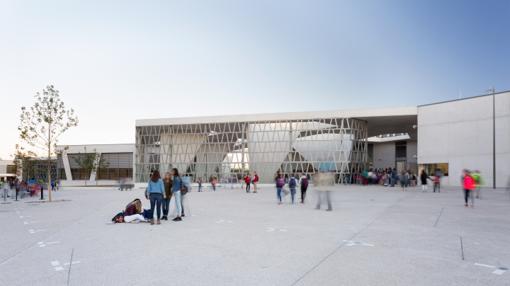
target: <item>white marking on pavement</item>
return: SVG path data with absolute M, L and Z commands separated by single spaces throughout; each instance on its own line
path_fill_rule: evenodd
M 345 241 L 345 246 L 350 246 L 348 247 L 359 245 L 369 247 L 374 247 L 374 245 L 372 244 L 367 243 L 363 242 L 348 240 L 343 240 L 344 243 Z
M 51 265 L 55 267 L 56 266 L 60 265 L 59 261 L 51 261 Z
M 275 229 L 271 227 L 267 227 L 269 228 L 266 228 L 266 232 L 273 232 Z
M 42 241 L 37 243 L 39 247 L 43 248 L 44 247 L 45 247 L 49 245 L 57 244 L 61 243 L 59 241 L 43 242 Z
M 506 271 L 507 270 L 497 269 L 491 273 L 494 273 L 492 274 L 500 275 L 504 274 Z
M 63 267 L 59 266 L 54 268 L 56 272 L 57 271 L 62 271 L 65 269 Z
M 496 268 L 496 266 L 484 264 L 478 263 L 474 263 L 474 265 L 483 267 L 492 268 Z
M 81 263 L 80 261 L 73 261 L 72 264 L 73 265 Z M 67 266 L 71 264 L 70 263 L 66 263 L 63 265 Z
M 27 231 L 31 234 L 34 234 L 40 232 L 46 231 L 45 229 L 41 229 L 33 230 L 35 229 L 30 229 Z

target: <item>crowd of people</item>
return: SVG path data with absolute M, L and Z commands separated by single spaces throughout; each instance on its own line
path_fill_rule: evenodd
M 0 181 L 0 190 L 2 190 L 2 196 L 4 200 L 8 198 L 12 197 L 17 200 L 26 196 L 30 196 L 31 197 L 39 195 L 41 200 L 44 198 L 44 194 L 45 184 L 33 178 L 27 180 L 23 180 L 18 178 L 9 178 L 7 181 L 2 178 Z M 60 180 L 52 180 L 50 184 L 52 191 L 58 191 L 60 188 Z
M 184 200 L 191 187 L 189 177 L 180 175 L 178 169 L 174 168 L 169 172 L 165 173 L 162 179 L 158 170 L 152 171 L 146 188 L 145 197 L 150 203 L 150 209 L 142 209 L 140 199 L 136 199 L 128 204 L 125 209 L 114 217 L 111 221 L 118 222 L 136 222 L 145 221 L 151 224 L 161 224 L 161 220 L 168 220 L 171 199 L 174 198 L 176 214 L 172 221 L 181 221 L 185 214 Z M 313 181 L 314 189 L 317 193 L 317 202 L 316 209 L 320 209 L 324 201 L 327 206 L 327 211 L 332 211 L 331 197 L 330 192 L 333 188 L 336 181 L 334 172 L 322 171 L 311 176 L 307 174 L 296 174 L 284 175 L 278 170 L 274 178 L 277 202 L 280 206 L 285 196 L 290 194 L 290 203 L 294 204 L 296 200 L 297 189 L 300 188 L 300 203 L 304 205 L 309 184 Z M 433 186 L 433 192 L 440 192 L 443 173 L 440 169 L 436 169 L 430 176 L 423 168 L 418 177 L 407 169 L 399 172 L 394 168 L 370 169 L 362 173 L 363 185 L 375 184 L 390 187 L 400 186 L 404 192 L 407 187 L 414 187 L 420 185 L 423 192 L 427 192 L 430 181 Z M 482 182 L 482 178 L 479 171 L 464 170 L 461 179 L 464 192 L 465 207 L 471 200 L 471 206 L 474 206 L 474 198 L 482 198 L 480 193 Z M 247 173 L 241 180 L 243 189 L 248 193 L 257 193 L 259 177 L 256 171 L 251 174 Z M 202 179 L 197 178 L 198 192 L 203 192 Z M 217 190 L 215 182 L 212 178 L 211 183 L 213 191 Z
M 152 170 L 145 193 L 145 197 L 150 203 L 150 209 L 142 209 L 141 204 L 141 200 L 137 198 L 126 206 L 124 210 L 113 217 L 112 221 L 116 223 L 127 222 L 148 222 L 152 225 L 156 224 L 160 225 L 162 220 L 168 220 L 171 199 L 174 198 L 176 216 L 171 220 L 176 221 L 182 221 L 182 218 L 185 217 L 185 209 L 184 204 L 186 195 L 191 187 L 190 183 L 180 175 L 177 168 L 173 168 L 170 172 L 165 173 L 163 179 L 157 170 Z

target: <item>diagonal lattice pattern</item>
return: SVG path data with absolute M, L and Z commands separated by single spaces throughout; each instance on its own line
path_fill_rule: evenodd
M 334 171 L 337 184 L 350 182 L 353 174 L 361 172 L 367 161 L 367 125 L 365 121 L 351 118 L 328 118 L 321 119 L 215 123 L 142 126 L 136 126 L 136 182 L 146 182 L 152 170 L 158 170 L 163 173 L 175 167 L 182 173 L 188 175 L 195 181 L 200 177 L 204 182 L 215 178 L 222 182 L 236 182 L 246 174 L 259 173 L 261 183 L 272 183 L 277 170 L 286 176 L 294 174 L 313 174 L 320 170 Z

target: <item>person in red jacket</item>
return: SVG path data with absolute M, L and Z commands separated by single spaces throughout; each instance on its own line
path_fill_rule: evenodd
M 257 183 L 258 185 L 259 178 L 258 174 L 255 172 L 254 172 L 252 180 L 253 187 L 254 189 L 253 193 L 257 193 Z
M 471 206 L 474 207 L 474 198 L 472 194 L 472 191 L 476 188 L 476 184 L 474 179 L 471 175 L 469 170 L 464 170 L 463 177 L 463 185 L 464 193 L 465 207 L 468 207 L 468 203 L 470 196 L 471 198 Z
M 250 178 L 249 174 L 246 174 L 244 178 L 244 181 L 246 185 L 246 193 L 249 193 L 250 191 L 251 182 L 251 178 Z

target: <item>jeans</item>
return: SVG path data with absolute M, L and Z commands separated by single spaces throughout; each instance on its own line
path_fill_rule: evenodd
M 181 193 L 181 216 L 184 216 L 185 214 L 184 203 L 184 199 L 186 195 Z
M 464 197 L 465 203 L 467 206 L 469 199 L 470 197 L 471 199 L 471 203 L 473 207 L 474 205 L 474 198 L 472 194 L 470 193 L 473 191 L 466 189 L 464 189 Z
M 301 187 L 301 203 L 304 203 L 306 195 L 307 188 L 305 188 Z
M 168 216 L 169 211 L 169 207 L 171 199 L 171 197 L 167 198 L 164 198 L 162 202 L 163 217 L 164 216 Z
M 296 191 L 296 188 L 290 188 L 291 198 L 292 203 L 294 203 Z
M 246 192 L 249 193 L 250 191 L 250 183 L 247 183 L 246 186 Z
M 177 191 L 173 193 L 174 201 L 175 201 L 177 217 L 181 217 L 179 216 L 181 215 L 183 210 L 182 209 L 182 200 L 181 191 Z
M 282 202 L 282 187 L 278 187 L 276 188 L 277 192 L 277 198 L 280 203 Z
M 434 183 L 433 188 L 433 192 L 436 192 L 437 189 L 437 192 L 440 192 L 440 183 Z
M 154 216 L 154 209 L 156 206 L 157 217 L 158 221 L 161 217 L 161 208 L 163 197 L 163 195 L 159 193 L 150 193 L 149 199 L 150 197 L 150 202 L 151 210 Z

